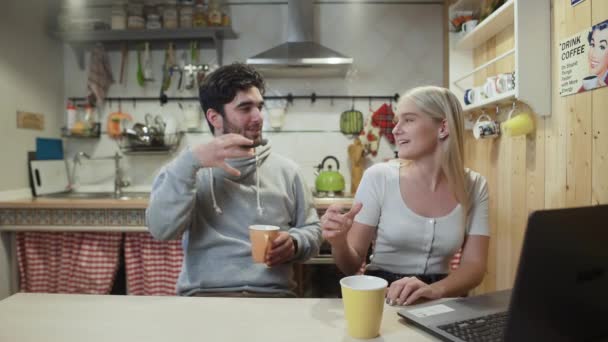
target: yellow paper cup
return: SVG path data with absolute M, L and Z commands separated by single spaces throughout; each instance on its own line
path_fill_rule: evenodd
M 268 225 L 251 225 L 249 227 L 250 239 L 252 247 L 252 258 L 255 263 L 264 263 L 266 255 L 271 246 L 271 242 L 277 237 L 280 230 L 280 227 Z
M 380 328 L 384 306 L 386 289 L 388 285 L 387 281 L 381 278 L 371 276 L 359 275 L 342 278 L 340 282 L 348 333 L 351 337 L 361 339 L 369 339 L 379 336 Z
M 510 118 L 501 124 L 501 130 L 505 136 L 511 136 L 526 135 L 534 130 L 534 123 L 532 117 L 527 113 L 522 113 Z

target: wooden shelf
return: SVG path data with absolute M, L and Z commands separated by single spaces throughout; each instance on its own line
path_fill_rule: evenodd
M 467 112 L 470 111 L 489 107 L 493 107 L 495 105 L 511 102 L 516 100 L 515 95 L 515 89 L 510 91 L 506 92 L 492 98 L 483 100 L 478 103 L 463 106 L 463 111 Z
M 106 44 L 106 48 L 116 48 L 120 46 L 115 43 L 135 42 L 184 42 L 197 41 L 206 47 L 216 49 L 218 65 L 222 65 L 223 53 L 223 40 L 228 39 L 235 39 L 238 37 L 231 27 L 205 27 L 203 28 L 158 29 L 150 30 L 108 30 L 86 31 L 54 32 L 53 36 L 69 44 L 73 49 L 77 56 L 79 67 L 84 70 L 84 46 L 100 42 Z M 151 44 L 151 48 L 155 48 L 155 45 Z M 165 48 L 159 45 L 160 48 Z
M 471 32 L 465 35 L 456 45 L 456 49 L 472 49 L 484 43 L 510 25 L 513 25 L 514 21 L 514 14 L 515 0 L 509 0 L 484 20 Z

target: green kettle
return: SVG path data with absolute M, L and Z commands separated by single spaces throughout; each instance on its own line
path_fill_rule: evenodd
M 340 192 L 344 190 L 345 186 L 345 181 L 343 176 L 338 172 L 339 168 L 339 162 L 337 158 L 333 156 L 326 156 L 316 168 L 319 170 L 314 174 L 317 176 L 315 182 L 316 192 Z M 329 159 L 333 160 L 337 166 L 335 171 L 332 170 L 332 166 L 328 164 L 327 171 L 325 168 L 325 164 Z

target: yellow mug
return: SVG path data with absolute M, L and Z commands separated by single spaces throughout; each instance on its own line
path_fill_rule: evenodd
M 531 115 L 525 112 L 522 112 L 513 117 L 511 115 L 515 112 L 515 108 L 509 112 L 508 119 L 501 124 L 501 129 L 502 133 L 506 136 L 511 136 L 526 135 L 534 130 L 534 123 Z
M 386 290 L 388 285 L 387 281 L 378 277 L 362 275 L 356 275 L 347 277 L 341 279 L 340 282 L 348 333 L 351 337 L 359 339 L 370 339 L 379 336 L 380 328 L 384 307 Z

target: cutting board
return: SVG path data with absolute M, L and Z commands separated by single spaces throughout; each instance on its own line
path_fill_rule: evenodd
M 69 191 L 69 182 L 66 164 L 64 160 L 34 160 L 30 162 L 30 170 L 33 183 L 32 181 L 35 196 Z

